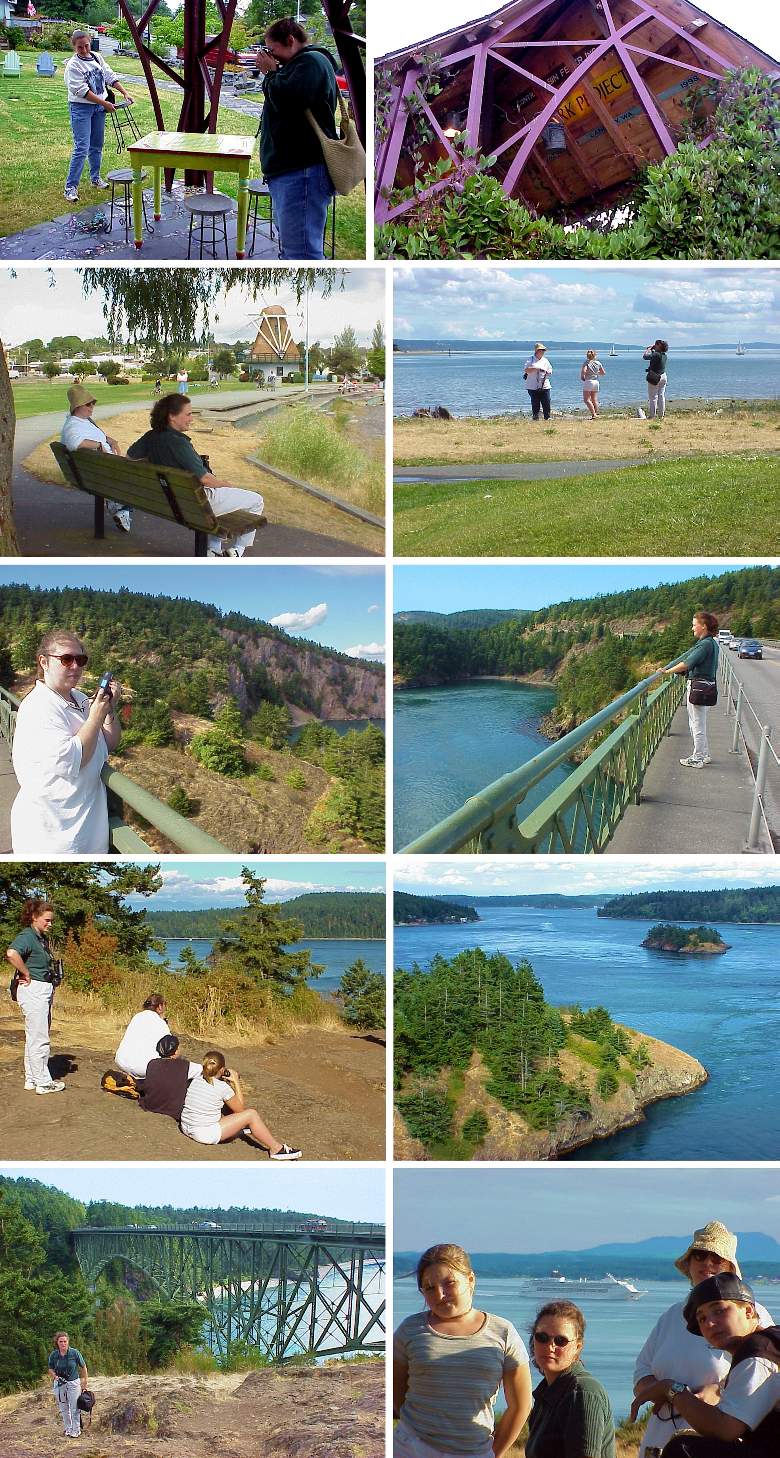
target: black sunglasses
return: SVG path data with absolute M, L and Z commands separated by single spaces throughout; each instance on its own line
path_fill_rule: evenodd
M 57 659 L 64 667 L 71 667 L 75 665 L 83 668 L 89 663 L 89 656 L 86 654 L 80 654 L 67 653 L 63 654 L 49 654 L 48 657 Z
M 561 1334 L 552 1335 L 542 1331 L 537 1331 L 533 1333 L 533 1340 L 544 1346 L 549 1346 L 552 1342 L 556 1347 L 561 1349 L 569 1345 L 575 1339 L 566 1337 Z

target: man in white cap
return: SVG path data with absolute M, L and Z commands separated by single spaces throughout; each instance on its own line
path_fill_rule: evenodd
M 553 368 L 546 356 L 546 347 L 543 343 L 537 342 L 534 349 L 534 354 L 525 362 L 523 374 L 531 401 L 533 421 L 539 421 L 541 409 L 545 420 L 549 420 L 551 395 L 550 376 Z
M 123 454 L 117 440 L 107 434 L 94 422 L 92 415 L 96 400 L 89 390 L 80 384 L 75 384 L 68 389 L 69 413 L 66 417 L 60 433 L 60 441 L 71 451 L 83 448 L 93 449 L 119 455 Z M 125 507 L 119 502 L 108 500 L 107 504 L 118 530 L 130 533 L 134 510 Z

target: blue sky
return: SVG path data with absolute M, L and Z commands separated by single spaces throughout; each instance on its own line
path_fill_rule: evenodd
M 691 857 L 579 857 L 568 858 L 524 857 L 522 865 L 513 864 L 510 858 L 488 857 L 421 860 L 415 857 L 397 858 L 393 879 L 398 890 L 422 894 L 502 895 L 562 893 L 570 896 L 663 889 L 687 889 L 691 890 L 780 885 L 780 868 L 769 858 L 711 856 Z
M 679 1234 L 687 1237 L 707 1220 L 717 1218 L 733 1230 L 763 1232 L 777 1237 L 780 1218 L 780 1174 L 777 1169 L 634 1168 L 622 1170 L 586 1165 L 547 1164 L 542 1168 L 494 1169 L 483 1166 L 443 1170 L 422 1167 L 394 1171 L 394 1249 L 419 1251 L 436 1242 L 453 1242 L 473 1252 L 499 1251 L 532 1253 L 558 1249 L 581 1250 L 609 1241 L 636 1241 L 653 1236 Z
M 240 867 L 247 864 L 256 875 L 266 878 L 266 900 L 285 901 L 304 892 L 337 891 L 385 892 L 384 869 L 371 863 L 325 861 L 321 862 L 294 863 L 247 857 L 239 864 L 221 861 L 178 861 L 167 859 L 159 863 L 163 887 L 154 897 L 128 896 L 128 901 L 133 907 L 151 910 L 243 906 L 245 900 Z
M 530 566 L 473 564 L 437 565 L 434 571 L 428 566 L 398 566 L 394 573 L 394 611 L 425 610 L 445 613 L 475 608 L 534 609 L 560 602 L 630 589 L 683 581 L 700 575 L 715 576 L 745 567 L 745 563 L 716 564 L 691 560 L 684 563 L 667 565 L 644 562 L 633 565 L 604 562 L 589 566 L 568 560 L 563 566 L 552 563 Z
M 101 292 L 95 292 L 85 299 L 78 269 L 59 267 L 46 271 L 46 280 L 54 279 L 54 287 L 45 286 L 42 270 L 19 267 L 0 270 L 0 318 L 3 322 L 3 342 L 10 346 L 40 336 L 45 342 L 57 335 L 76 334 L 83 338 L 105 334 Z M 385 285 L 382 270 L 375 268 L 347 270 L 343 291 L 336 285 L 329 299 L 321 299 L 319 288 L 312 293 L 309 303 L 309 339 L 328 346 L 347 323 L 353 325 L 360 343 L 369 344 L 375 322 L 385 316 Z M 222 342 L 255 337 L 257 316 L 264 305 L 280 303 L 286 309 L 291 331 L 296 340 L 304 337 L 303 304 L 297 305 L 292 289 L 284 283 L 257 300 L 249 301 L 240 289 L 236 289 L 219 304 L 212 319 L 213 335 Z
M 172 1204 L 182 1208 L 207 1205 L 225 1209 L 235 1205 L 311 1211 L 326 1216 L 376 1223 L 384 1222 L 384 1170 L 376 1167 L 338 1166 L 323 1164 L 315 1168 L 258 1165 L 256 1170 L 248 1166 L 238 1168 L 226 1163 L 219 1168 L 185 1164 L 112 1164 L 105 1167 L 14 1165 L 1 1168 L 4 1176 L 39 1180 L 85 1202 L 104 1199 L 132 1205 Z
M 222 610 L 235 610 L 257 619 L 277 623 L 284 631 L 353 655 L 382 659 L 384 652 L 384 569 L 382 565 L 338 566 L 283 566 L 246 563 L 136 567 L 118 562 L 110 567 L 70 566 L 64 568 L 0 567 L 0 586 L 18 582 L 41 588 L 86 587 L 104 591 L 128 590 L 190 599 L 215 605 Z
M 380 55 L 447 31 L 464 22 L 474 20 L 503 8 L 497 0 L 427 0 L 424 7 L 415 0 L 394 0 L 392 3 L 370 5 L 369 38 L 375 54 Z M 701 7 L 708 14 L 723 21 L 755 45 L 764 49 L 773 57 L 780 57 L 780 18 L 776 0 L 751 0 L 748 6 L 741 0 L 703 0 Z
M 416 267 L 394 265 L 394 338 L 401 344 L 405 339 L 542 340 L 608 341 L 645 346 L 659 336 L 671 340 L 675 347 L 707 343 L 733 343 L 737 338 L 780 343 L 780 269 L 697 265 L 562 265 L 534 267 L 515 265 Z

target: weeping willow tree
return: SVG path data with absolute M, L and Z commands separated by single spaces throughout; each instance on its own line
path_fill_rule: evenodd
M 250 269 L 88 268 L 77 270 L 81 275 L 85 298 L 100 292 L 109 339 L 125 339 L 137 345 L 172 349 L 189 347 L 193 340 L 205 337 L 219 320 L 218 307 L 232 291 L 240 290 L 251 303 L 283 283 L 292 288 L 298 303 L 310 292 L 318 291 L 326 299 L 336 287 L 343 289 L 346 271 L 321 268 L 254 267 Z M 0 556 L 20 555 L 14 526 L 11 488 L 16 411 L 3 343 L 0 337 Z M 49 272 L 50 285 L 56 286 L 56 274 Z

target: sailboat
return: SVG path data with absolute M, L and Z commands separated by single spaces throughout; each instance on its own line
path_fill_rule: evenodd
M 738 344 L 736 351 L 736 355 L 740 357 L 746 355 L 746 350 L 744 344 L 740 341 Z
M 618 353 L 613 342 L 609 353 L 609 357 L 617 357 Z

